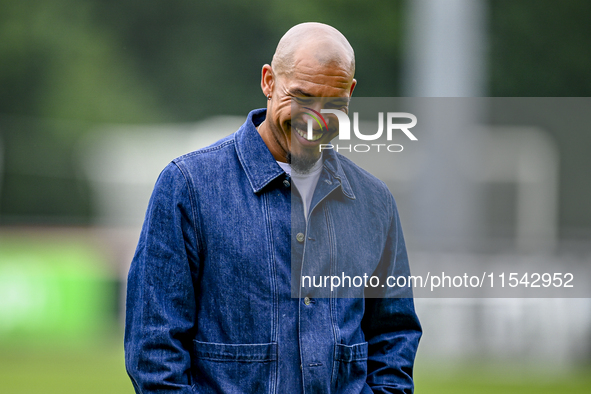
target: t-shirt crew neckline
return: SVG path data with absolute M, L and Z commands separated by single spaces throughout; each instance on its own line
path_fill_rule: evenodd
M 291 164 L 277 161 L 280 166 L 291 178 L 299 192 L 302 199 L 304 211 L 304 216 L 307 222 L 308 213 L 315 189 L 323 167 L 323 161 L 321 157 L 313 166 L 309 172 L 305 174 L 300 173 L 292 170 Z

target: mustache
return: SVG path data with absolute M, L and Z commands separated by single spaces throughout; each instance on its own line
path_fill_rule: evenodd
M 330 134 L 338 132 L 338 128 L 337 127 L 333 125 L 329 125 L 327 130 L 324 126 L 320 129 L 314 129 L 315 132 L 330 133 Z M 297 128 L 303 131 L 307 131 L 308 128 L 307 123 L 301 122 L 292 122 L 291 125 L 292 128 Z

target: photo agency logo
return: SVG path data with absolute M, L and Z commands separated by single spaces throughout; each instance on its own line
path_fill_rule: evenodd
M 357 152 L 362 153 L 373 151 L 378 152 L 385 151 L 394 153 L 403 152 L 403 145 L 399 144 L 391 143 L 394 134 L 399 131 L 412 141 L 417 141 L 416 137 L 409 129 L 413 128 L 417 123 L 417 118 L 414 114 L 403 112 L 387 112 L 384 116 L 384 112 L 378 112 L 378 129 L 375 133 L 367 134 L 361 131 L 359 125 L 359 112 L 353 112 L 353 132 L 355 137 L 362 141 L 368 141 L 367 143 L 352 144 L 345 141 L 351 141 L 351 123 L 348 115 L 341 110 L 333 109 L 321 109 L 319 112 L 309 107 L 302 107 L 311 112 L 304 112 L 310 117 L 307 122 L 307 138 L 310 142 L 320 138 L 320 135 L 313 132 L 315 121 L 323 132 L 328 129 L 327 121 L 322 114 L 334 114 L 338 120 L 339 134 L 339 144 L 319 144 L 319 150 L 332 149 L 339 151 Z M 374 142 L 370 144 L 369 141 L 377 141 L 381 138 L 384 132 L 384 123 L 386 123 L 386 140 L 390 143 L 380 143 Z M 405 122 L 399 123 L 402 120 L 408 120 Z

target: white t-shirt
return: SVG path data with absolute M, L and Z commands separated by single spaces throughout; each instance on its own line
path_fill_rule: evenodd
M 307 174 L 303 174 L 293 171 L 292 173 L 291 165 L 287 163 L 276 161 L 286 173 L 291 176 L 292 181 L 297 188 L 302 198 L 304 211 L 304 215 L 307 222 L 308 211 L 309 211 L 313 195 L 322 170 L 323 163 L 322 159 L 319 159 Z

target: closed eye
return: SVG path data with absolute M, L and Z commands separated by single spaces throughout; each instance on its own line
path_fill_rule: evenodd
M 293 98 L 298 104 L 303 106 L 310 105 L 314 103 L 314 99 L 310 98 L 297 97 L 293 97 Z

